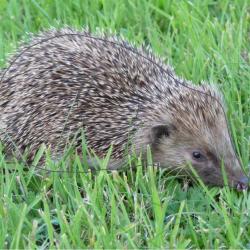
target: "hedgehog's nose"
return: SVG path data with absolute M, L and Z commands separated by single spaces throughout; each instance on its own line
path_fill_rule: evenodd
M 243 176 L 237 184 L 236 187 L 238 191 L 240 191 L 247 190 L 249 185 L 249 178 L 245 176 L 244 177 Z

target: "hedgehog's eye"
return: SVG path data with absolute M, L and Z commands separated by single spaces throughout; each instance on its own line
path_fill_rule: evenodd
M 204 161 L 206 159 L 204 155 L 199 151 L 193 151 L 192 154 L 193 159 L 197 161 Z

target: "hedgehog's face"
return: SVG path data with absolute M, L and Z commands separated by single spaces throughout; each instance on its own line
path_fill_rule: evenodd
M 166 122 L 152 127 L 150 135 L 154 161 L 159 163 L 163 167 L 172 167 L 177 170 L 192 170 L 187 166 L 191 163 L 195 170 L 205 183 L 209 185 L 224 186 L 224 181 L 222 170 L 222 166 L 224 166 L 229 185 L 241 189 L 247 189 L 248 181 L 242 169 L 231 142 L 226 121 L 224 114 L 220 109 L 216 109 L 213 102 L 209 103 L 201 104 L 200 100 L 192 105 L 189 99 L 185 106 L 185 96 L 182 99 L 182 106 L 178 112 L 178 116 L 171 115 L 171 119 L 166 119 Z
M 224 181 L 222 173 L 222 167 L 223 165 L 227 176 L 229 185 L 235 187 L 238 189 L 246 189 L 248 180 L 242 170 L 239 162 L 234 153 L 230 140 L 228 140 L 229 135 L 221 135 L 214 133 L 212 141 L 209 135 L 204 132 L 195 136 L 188 131 L 180 130 L 173 126 L 160 125 L 152 128 L 151 138 L 152 140 L 152 151 L 154 159 L 161 167 L 170 167 L 175 170 L 182 172 L 184 171 L 191 173 L 190 163 L 206 185 L 224 186 Z

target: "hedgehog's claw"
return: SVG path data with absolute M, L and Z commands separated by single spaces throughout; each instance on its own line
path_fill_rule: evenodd
M 245 177 L 241 178 L 241 180 L 237 183 L 236 187 L 238 191 L 243 191 L 248 189 L 249 183 L 249 179 L 246 177 Z

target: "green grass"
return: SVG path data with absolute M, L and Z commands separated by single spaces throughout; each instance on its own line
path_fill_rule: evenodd
M 207 188 L 201 184 L 188 187 L 186 182 L 177 181 L 175 177 L 151 167 L 146 169 L 140 167 L 140 158 L 137 162 L 137 170 L 129 170 L 120 173 L 103 171 L 83 174 L 51 173 L 41 172 L 40 176 L 34 175 L 35 166 L 27 171 L 21 163 L 8 164 L 1 152 L 0 157 L 0 248 L 151 248 L 250 248 L 250 196 L 247 192 L 239 193 L 227 188 Z M 239 155 L 245 167 L 249 165 L 250 145 L 250 58 L 250 3 L 246 0 L 231 1 L 227 0 L 216 1 L 208 0 L 199 1 L 141 0 L 86 1 L 78 0 L 71 1 L 53 0 L 0 0 L 0 53 L 1 65 L 4 65 L 9 53 L 14 51 L 20 40 L 25 38 L 27 32 L 37 32 L 43 29 L 68 25 L 78 28 L 88 25 L 92 31 L 98 28 L 115 31 L 133 42 L 150 44 L 154 51 L 162 56 L 166 62 L 174 66 L 178 74 L 197 83 L 203 80 L 217 84 L 224 93 L 228 116 Z M 64 170 L 69 164 L 74 171 L 84 170 L 86 166 L 80 162 L 79 156 L 74 155 L 61 164 Z M 48 161 L 48 169 L 54 169 L 53 164 Z M 102 161 L 99 167 L 105 167 L 107 161 Z M 35 161 L 39 159 L 41 151 Z

